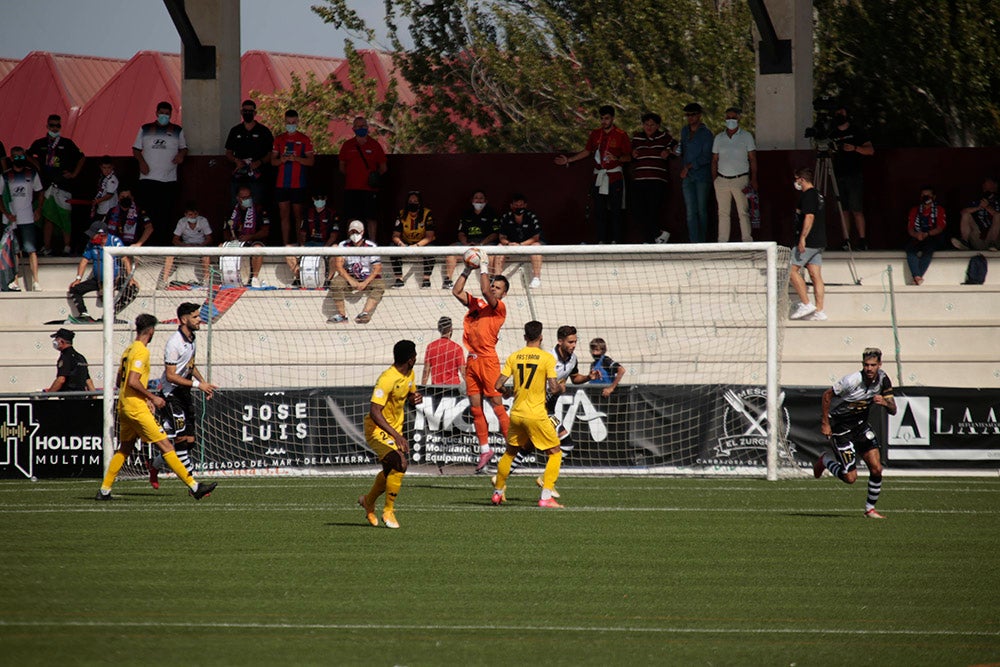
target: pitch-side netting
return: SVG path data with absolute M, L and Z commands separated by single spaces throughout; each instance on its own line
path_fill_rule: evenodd
M 534 319 L 544 323 L 544 348 L 555 346 L 558 327 L 577 327 L 579 372 L 587 375 L 593 362 L 588 345 L 594 337 L 606 340 L 609 355 L 627 371 L 614 393 L 597 383 L 569 384 L 555 407 L 556 415 L 570 432 L 576 447 L 563 463 L 564 474 L 750 474 L 775 478 L 802 468 L 788 442 L 779 375 L 790 250 L 771 243 L 740 244 L 490 247 L 490 257 L 504 256 L 503 274 L 510 280 L 506 320 L 497 347 L 501 360 L 523 345 L 523 323 Z M 374 251 L 336 248 L 142 248 L 105 248 L 107 254 L 132 257 L 137 296 L 105 319 L 105 377 L 113 377 L 122 351 L 134 338 L 134 317 L 149 312 L 161 321 L 150 347 L 155 378 L 161 375 L 164 345 L 176 326 L 176 307 L 183 302 L 201 303 L 204 323 L 197 335 L 197 364 L 204 376 L 221 388 L 211 402 L 196 391 L 199 440 L 192 457 L 199 474 L 291 475 L 369 472 L 376 461 L 362 434 L 376 377 L 392 363 L 392 346 L 402 338 L 417 343 L 417 382 L 423 377 L 425 349 L 439 337 L 436 324 L 446 315 L 454 322 L 453 341 L 461 343 L 464 307 L 443 284 L 461 273 L 463 248 L 377 248 L 384 280 L 381 299 L 367 323 L 357 321 L 372 292 L 345 294 L 343 323 L 329 321 L 339 310 L 326 284 L 334 259 Z M 420 386 L 426 400 L 407 414 L 406 427 L 412 447 L 412 471 L 470 473 L 477 459 L 475 431 L 462 385 Z M 105 388 L 106 450 L 114 443 L 113 387 Z M 503 452 L 503 437 L 488 409 L 494 450 Z M 113 303 L 110 261 L 105 263 L 104 303 Z M 263 258 L 259 287 L 250 286 L 253 258 Z M 402 259 L 403 287 L 394 287 L 392 258 Z M 433 260 L 429 286 L 422 286 L 427 260 Z M 124 472 L 142 474 L 141 462 L 132 460 Z M 478 281 L 471 278 L 466 290 L 481 297 Z M 289 267 L 296 262 L 301 266 L 298 287 Z

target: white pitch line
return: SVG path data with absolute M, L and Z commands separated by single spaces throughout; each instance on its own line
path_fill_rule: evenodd
M 674 634 L 719 634 L 742 635 L 786 634 L 885 636 L 919 636 L 1000 637 L 1000 631 L 901 628 L 895 629 L 841 629 L 792 627 L 718 628 L 600 626 L 489 625 L 403 624 L 340 624 L 294 623 L 168 622 L 141 622 L 129 621 L 124 625 L 132 627 L 199 629 L 212 628 L 218 629 L 273 630 L 348 630 L 443 631 L 472 632 L 497 631 L 526 632 L 629 633 Z M 32 621 L 0 620 L 0 627 L 122 627 L 122 621 Z

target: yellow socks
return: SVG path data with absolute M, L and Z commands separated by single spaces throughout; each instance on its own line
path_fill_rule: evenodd
M 394 504 L 400 490 L 402 481 L 405 473 L 394 470 L 389 473 L 385 480 L 386 499 L 384 507 L 384 511 L 394 511 Z
M 514 456 L 505 451 L 499 460 L 497 466 L 498 470 L 496 479 L 495 488 L 502 491 L 506 485 L 506 480 L 510 474 Z
M 120 451 L 116 451 L 113 456 L 108 469 L 103 479 L 101 487 L 102 492 L 110 492 L 113 484 L 120 470 L 125 463 L 126 457 Z
M 385 492 L 387 483 L 384 471 L 380 471 L 376 477 L 371 488 L 366 497 L 366 502 L 369 507 L 374 507 L 376 501 L 380 495 Z
M 561 450 L 549 456 L 543 476 L 543 488 L 550 490 L 554 489 L 560 471 L 563 454 Z
M 193 477 L 177 456 L 176 452 L 172 450 L 163 454 L 164 461 L 173 472 L 192 490 L 197 489 L 197 483 Z

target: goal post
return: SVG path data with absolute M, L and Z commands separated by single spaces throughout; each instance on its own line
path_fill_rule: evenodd
M 193 461 L 199 474 L 250 475 L 367 474 L 376 462 L 362 435 L 374 380 L 392 363 L 392 345 L 401 338 L 415 341 L 418 351 L 416 378 L 426 401 L 406 414 L 412 449 L 411 471 L 469 473 L 477 458 L 475 432 L 461 386 L 423 386 L 425 348 L 440 336 L 436 325 L 443 316 L 453 321 L 451 340 L 460 344 L 465 307 L 442 285 L 461 274 L 463 246 L 347 248 L 327 247 L 105 248 L 103 291 L 104 316 L 104 378 L 114 380 L 122 351 L 135 337 L 133 322 L 139 313 L 151 313 L 161 321 L 151 345 L 151 380 L 163 374 L 163 347 L 175 327 L 177 305 L 187 302 L 199 303 L 204 324 L 198 334 L 196 363 L 204 376 L 221 388 L 210 402 L 196 392 L 201 418 Z M 575 446 L 563 463 L 563 474 L 680 474 L 751 475 L 772 479 L 801 473 L 805 466 L 789 442 L 780 381 L 781 348 L 788 303 L 789 249 L 772 243 L 731 244 L 486 247 L 492 262 L 502 258 L 511 289 L 504 300 L 508 315 L 497 346 L 501 360 L 523 345 L 523 325 L 532 319 L 543 322 L 543 349 L 552 350 L 560 325 L 576 327 L 579 370 L 586 376 L 593 362 L 588 342 L 599 337 L 608 343 L 607 355 L 627 370 L 618 388 L 569 382 L 557 401 L 556 415 L 568 429 Z M 363 254 L 380 256 L 383 281 L 369 322 L 357 320 L 373 293 L 340 292 L 340 303 L 325 282 L 333 258 L 351 259 Z M 133 298 L 115 302 L 113 266 L 126 256 L 132 264 Z M 105 459 L 113 452 L 115 381 L 104 382 Z M 252 260 L 263 259 L 260 288 L 247 286 Z M 490 410 L 490 444 L 501 454 L 504 442 Z M 402 259 L 402 287 L 394 287 L 392 259 Z M 142 474 L 138 461 L 129 461 L 123 474 Z M 481 297 L 478 281 L 470 279 L 465 291 Z M 292 287 L 294 265 L 301 266 L 301 286 Z M 430 286 L 421 284 L 431 259 Z M 528 469 L 545 464 L 529 456 Z M 330 320 L 342 309 L 347 321 Z

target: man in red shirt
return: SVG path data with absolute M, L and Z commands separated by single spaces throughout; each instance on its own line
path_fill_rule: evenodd
M 469 353 L 466 369 L 466 388 L 480 449 L 480 457 L 475 470 L 477 474 L 485 473 L 493 454 L 488 441 L 488 426 L 483 408 L 483 395 L 488 399 L 499 422 L 501 431 L 505 439 L 508 431 L 509 417 L 502 403 L 501 393 L 494 386 L 500 374 L 500 364 L 496 349 L 499 332 L 506 318 L 506 306 L 502 301 L 509 288 L 509 282 L 505 276 L 498 275 L 491 279 L 488 273 L 488 261 L 485 251 L 481 249 L 479 271 L 483 298 L 476 298 L 464 290 L 467 279 L 474 269 L 470 265 L 466 267 L 455 282 L 452 293 L 468 309 L 463 322 L 463 342 Z
M 606 105 L 599 108 L 600 127 L 590 133 L 585 149 L 571 156 L 560 155 L 555 158 L 555 164 L 562 166 L 593 156 L 595 164 L 593 172 L 595 179 L 591 190 L 597 239 L 597 243 L 623 243 L 625 239 L 625 229 L 623 212 L 624 202 L 624 177 L 622 165 L 631 160 L 632 147 L 630 139 L 626 132 L 614 125 L 615 110 L 612 106 Z
M 385 153 L 378 141 L 369 136 L 369 130 L 366 118 L 362 116 L 354 118 L 353 127 L 355 137 L 347 140 L 342 145 L 338 156 L 340 173 L 345 176 L 344 211 L 347 219 L 357 219 L 367 221 L 367 238 L 377 243 L 378 195 L 378 183 L 387 171 L 387 162 Z
M 451 340 L 453 325 L 451 317 L 443 316 L 438 320 L 437 327 L 441 337 L 431 342 L 426 348 L 424 368 L 421 385 L 459 385 L 465 372 L 464 352 L 461 345 Z

